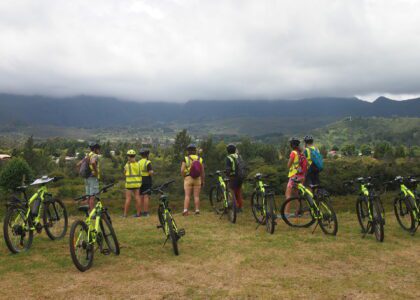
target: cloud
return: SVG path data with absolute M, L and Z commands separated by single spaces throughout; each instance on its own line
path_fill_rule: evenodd
M 420 74 L 420 23 L 417 13 L 420 8 L 420 1 L 397 0 L 387 1 L 373 0 L 319 1 L 187 0 L 134 1 L 122 0 L 74 0 L 70 1 L 42 0 L 37 1 L 3 0 L 0 4 L 0 35 L 2 39 L 0 50 L 0 91 L 17 93 L 62 96 L 82 94 L 115 96 L 127 99 L 181 101 L 192 99 L 289 99 L 318 96 L 342 96 L 388 94 L 420 95 L 420 86 L 417 82 Z

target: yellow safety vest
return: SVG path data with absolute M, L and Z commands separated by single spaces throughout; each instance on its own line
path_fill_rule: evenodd
M 298 173 L 299 163 L 299 155 L 297 151 L 295 150 L 294 150 L 291 152 L 296 154 L 295 155 L 294 160 L 289 170 L 288 178 L 292 177 Z
M 152 162 L 151 161 L 145 158 L 144 158 L 139 161 L 141 176 L 146 177 L 146 176 L 150 176 L 149 171 L 147 169 L 148 165 Z
M 185 157 L 186 169 L 186 174 L 188 177 L 190 170 L 193 160 L 194 161 L 200 160 L 199 161 L 202 166 L 203 162 L 203 159 L 197 155 L 190 155 Z
M 141 188 L 142 178 L 140 174 L 140 166 L 138 162 L 128 162 L 125 166 L 125 170 L 126 182 L 125 187 L 128 188 Z
M 307 155 L 308 156 L 306 156 L 308 164 L 308 168 L 310 167 L 312 163 L 311 154 L 311 150 L 315 150 L 314 151 L 316 150 L 315 146 L 312 146 L 305 148 L 305 151 Z
M 100 178 L 100 171 L 99 156 L 95 153 L 92 151 L 88 154 L 89 158 L 89 167 L 92 173 L 92 176 L 97 177 L 99 180 Z M 98 173 L 97 175 L 93 175 L 94 168 L 93 167 L 91 163 L 90 162 L 93 156 L 95 156 L 96 154 L 97 158 L 96 165 Z

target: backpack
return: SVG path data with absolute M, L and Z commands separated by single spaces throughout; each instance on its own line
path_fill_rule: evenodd
M 297 151 L 296 152 L 298 153 L 299 157 L 299 161 L 298 174 L 302 174 L 306 175 L 308 168 L 308 164 L 307 159 L 303 152 Z
M 312 162 L 318 170 L 319 172 L 323 170 L 324 165 L 323 162 L 323 158 L 321 154 L 318 149 L 310 149 L 310 153 Z
M 240 181 L 244 181 L 247 177 L 247 168 L 246 164 L 242 158 L 242 157 L 238 155 L 237 157 L 233 157 L 235 165 L 235 175 Z
M 189 176 L 190 176 L 195 179 L 195 178 L 199 178 L 201 175 L 202 170 L 202 166 L 200 162 L 200 158 L 199 156 L 197 160 L 193 160 L 189 155 L 188 158 L 190 161 L 190 165 Z
M 81 162 L 80 164 L 79 171 L 79 175 L 83 178 L 89 178 L 92 174 L 92 172 L 90 168 L 90 156 L 86 156 Z

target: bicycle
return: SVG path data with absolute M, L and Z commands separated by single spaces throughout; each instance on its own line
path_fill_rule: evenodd
M 348 185 L 354 184 L 356 183 L 360 185 L 359 192 L 359 196 L 356 202 L 356 210 L 358 221 L 362 229 L 363 239 L 368 233 L 373 234 L 374 232 L 376 241 L 383 242 L 384 238 L 385 212 L 381 201 L 378 193 L 375 190 L 373 182 L 372 184 L 373 177 L 360 177 L 355 180 L 347 181 L 343 184 Z
M 172 180 L 151 189 L 149 191 L 160 194 L 159 200 L 158 215 L 159 225 L 157 225 L 157 228 L 162 228 L 163 231 L 166 237 L 166 239 L 163 245 L 164 247 L 167 241 L 171 240 L 172 245 L 174 254 L 177 256 L 179 255 L 178 241 L 181 237 L 185 235 L 185 230 L 177 227 L 176 223 L 171 213 L 171 209 L 169 208 L 169 204 L 168 195 L 163 191 L 170 185 L 176 181 Z
M 310 185 L 310 188 L 316 192 L 313 192 L 306 187 L 296 178 L 292 178 L 293 184 L 293 189 L 297 190 L 299 196 L 288 198 L 282 205 L 280 213 L 284 222 L 291 227 L 303 228 L 307 228 L 311 226 L 316 222 L 316 225 L 311 233 L 314 233 L 318 225 L 320 226 L 324 234 L 336 236 L 338 229 L 338 223 L 336 214 L 331 204 L 329 193 L 323 189 L 318 185 Z
M 36 192 L 28 199 L 26 192 L 29 186 L 19 186 L 14 191 L 23 193 L 24 199 L 22 200 L 14 196 L 6 203 L 7 211 L 4 219 L 3 228 L 4 238 L 7 246 L 10 251 L 15 254 L 29 250 L 32 244 L 34 232 L 41 233 L 44 227 L 47 236 L 52 240 L 57 240 L 63 238 L 67 232 L 68 218 L 66 208 L 61 200 L 54 198 L 52 194 L 48 192 L 47 184 L 51 182 L 56 182 L 63 177 L 53 177 L 43 176 L 30 184 L 30 186 L 35 186 L 40 185 Z
M 96 202 L 95 207 L 89 212 L 89 205 L 83 205 L 79 206 L 78 210 L 85 213 L 86 217 L 86 221 L 78 220 L 74 221 L 71 227 L 69 242 L 69 248 L 72 260 L 74 264 L 79 271 L 84 272 L 91 268 L 93 263 L 95 248 L 95 244 L 97 244 L 99 249 L 102 254 L 107 255 L 111 252 L 116 255 L 120 255 L 120 248 L 112 222 L 111 218 L 106 207 L 104 207 L 100 198 L 100 195 L 107 192 L 114 184 L 109 184 L 102 188 L 98 193 L 94 195 Z M 74 199 L 76 201 L 88 200 L 92 195 L 84 195 Z M 103 245 L 105 240 L 107 248 Z
M 404 230 L 410 232 L 413 236 L 420 225 L 420 199 L 418 195 L 416 195 L 416 189 L 418 182 L 415 177 L 411 176 L 407 177 L 398 176 L 393 180 L 385 183 L 385 185 L 392 185 L 396 183 L 399 184 L 400 191 L 397 197 L 395 198 L 393 203 L 394 207 L 394 212 L 397 220 L 399 224 Z
M 265 175 L 265 176 L 258 172 L 254 177 L 255 178 L 248 180 L 254 183 L 254 191 L 251 198 L 251 206 L 253 215 L 257 223 L 258 223 L 257 228 L 261 225 L 265 225 L 267 233 L 273 234 L 275 230 L 276 222 L 276 211 L 274 193 L 273 191 L 269 190 L 269 185 L 263 183 L 263 178 L 268 178 L 269 176 Z
M 221 215 L 220 219 L 225 215 L 227 215 L 230 222 L 234 224 L 237 218 L 237 212 L 235 195 L 231 192 L 228 186 L 230 179 L 228 178 L 224 178 L 221 171 L 218 170 L 213 174 L 208 175 L 211 177 L 216 177 L 216 183 L 211 187 L 209 195 L 210 203 L 212 207 L 216 214 Z

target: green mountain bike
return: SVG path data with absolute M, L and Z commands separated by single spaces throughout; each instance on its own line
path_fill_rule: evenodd
M 336 214 L 331 204 L 329 193 L 317 185 L 311 185 L 310 187 L 314 192 L 305 187 L 300 181 L 295 178 L 292 178 L 293 184 L 293 188 L 298 191 L 298 196 L 287 199 L 282 205 L 280 212 L 282 218 L 286 224 L 292 227 L 305 228 L 309 227 L 316 222 L 316 225 L 311 233 L 313 233 L 319 224 L 324 234 L 336 236 L 338 229 L 338 223 Z
M 84 272 L 92 267 L 96 243 L 101 253 L 108 256 L 111 252 L 116 255 L 120 255 L 120 247 L 112 223 L 108 210 L 103 205 L 100 198 L 100 194 L 107 192 L 114 184 L 109 184 L 104 187 L 95 195 L 96 203 L 94 208 L 89 213 L 89 206 L 85 205 L 79 206 L 79 211 L 84 212 L 86 216 L 86 221 L 77 220 L 72 224 L 70 232 L 69 245 L 70 252 L 73 263 L 79 271 Z M 91 195 L 86 195 L 73 199 L 76 201 L 88 200 Z
M 388 185 L 398 184 L 400 189 L 398 196 L 394 200 L 394 212 L 397 220 L 399 224 L 404 230 L 409 232 L 414 235 L 420 225 L 420 197 L 416 194 L 416 190 L 418 182 L 414 176 L 407 177 L 397 176 L 394 180 L 384 183 Z
M 384 238 L 385 212 L 378 192 L 374 190 L 373 177 L 360 177 L 355 180 L 348 181 L 344 182 L 344 186 L 345 185 L 359 184 L 359 196 L 356 202 L 356 210 L 358 221 L 360 225 L 362 230 L 363 238 L 368 234 L 374 234 L 377 241 L 383 242 Z
M 273 234 L 275 230 L 275 226 L 277 225 L 276 220 L 277 215 L 276 214 L 277 210 L 275 206 L 275 201 L 274 192 L 268 188 L 271 187 L 263 182 L 263 178 L 268 178 L 269 176 L 265 175 L 265 176 L 258 172 L 251 181 L 254 185 L 254 191 L 251 198 L 251 206 L 253 215 L 257 223 L 258 223 L 257 228 L 261 225 L 265 225 L 267 233 Z
M 44 228 L 47 235 L 51 240 L 55 240 L 63 238 L 67 232 L 68 218 L 66 208 L 61 200 L 54 198 L 52 194 L 48 192 L 47 185 L 49 183 L 58 181 L 62 177 L 51 177 L 44 176 L 35 180 L 30 186 L 39 186 L 38 190 L 28 199 L 26 191 L 29 186 L 18 186 L 15 190 L 22 193 L 24 197 L 23 200 L 13 196 L 11 200 L 6 203 L 7 211 L 4 220 L 3 227 L 3 231 L 5 242 L 9 250 L 13 253 L 17 253 L 28 250 L 32 244 L 34 232 L 41 233 Z
M 210 203 L 212 207 L 216 214 L 220 215 L 220 219 L 225 215 L 227 215 L 230 222 L 232 223 L 236 223 L 237 216 L 236 201 L 234 193 L 228 188 L 228 186 L 230 179 L 222 177 L 222 172 L 218 170 L 213 174 L 208 175 L 217 179 L 211 188 L 209 195 Z
M 164 191 L 168 186 L 174 182 L 174 180 L 165 183 L 159 186 L 152 188 L 151 191 L 160 195 L 159 200 L 158 215 L 159 225 L 156 227 L 162 229 L 166 237 L 165 241 L 163 245 L 164 247 L 169 239 L 172 245 L 174 254 L 179 255 L 178 241 L 181 237 L 185 235 L 185 229 L 179 229 L 174 219 L 168 204 L 169 204 L 169 200 L 167 196 Z

